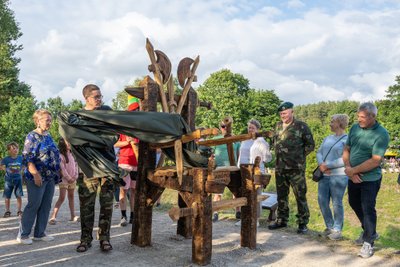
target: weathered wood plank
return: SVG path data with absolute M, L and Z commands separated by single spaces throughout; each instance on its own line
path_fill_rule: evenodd
M 215 146 L 219 145 L 232 143 L 237 142 L 239 142 L 251 139 L 255 139 L 258 137 L 268 137 L 268 138 L 272 137 L 273 132 L 271 131 L 265 131 L 267 132 L 251 133 L 245 134 L 232 136 L 224 138 L 214 139 L 209 140 L 201 141 L 198 142 L 199 145 L 210 146 Z
M 156 82 L 158 86 L 159 92 L 161 99 L 162 108 L 163 112 L 168 112 L 168 108 L 166 96 L 163 87 L 163 82 L 158 63 L 157 64 L 156 60 L 153 46 L 147 37 L 146 39 L 146 49 L 148 53 L 151 63 L 154 67 L 154 75 Z M 154 98 L 153 101 L 157 99 L 158 98 Z
M 212 202 L 212 212 L 239 207 L 247 205 L 247 198 L 245 197 L 241 197 L 239 198 L 217 201 Z M 180 217 L 193 216 L 197 216 L 199 215 L 197 207 L 197 205 L 192 206 L 191 208 L 185 208 L 173 207 L 169 210 L 169 214 L 170 218 L 174 221 L 177 221 Z M 263 201 L 269 197 L 270 196 L 264 195 L 260 195 L 258 196 L 257 197 L 257 202 Z
M 203 137 L 206 137 L 212 135 L 217 135 L 219 131 L 217 128 L 211 128 L 209 129 L 204 129 L 202 130 L 198 129 L 188 134 L 182 136 L 181 139 L 182 143 L 187 143 Z M 173 147 L 174 145 L 174 141 L 165 143 L 161 144 L 155 143 L 150 144 L 150 146 L 152 149 L 163 148 Z
M 180 140 L 176 140 L 174 146 L 175 160 L 177 175 L 179 185 L 183 184 L 182 183 L 183 169 L 183 162 L 182 145 L 182 141 Z

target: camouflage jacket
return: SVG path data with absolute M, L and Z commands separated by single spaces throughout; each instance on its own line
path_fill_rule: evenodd
M 315 145 L 312 134 L 307 124 L 301 121 L 294 119 L 292 123 L 285 128 L 287 129 L 283 129 L 283 122 L 278 122 L 276 126 L 273 141 L 276 157 L 276 169 L 300 169 L 305 170 L 306 164 L 306 156 L 314 150 Z

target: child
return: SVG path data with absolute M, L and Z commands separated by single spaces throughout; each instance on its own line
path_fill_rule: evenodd
M 7 150 L 9 155 L 2 160 L 1 159 L 0 168 L 6 172 L 5 177 L 5 184 L 3 196 L 5 199 L 5 204 L 6 210 L 3 217 L 6 218 L 11 216 L 10 205 L 10 201 L 13 190 L 15 195 L 17 199 L 17 215 L 21 217 L 22 213 L 21 209 L 23 192 L 22 187 L 22 177 L 21 173 L 22 169 L 22 156 L 18 154 L 19 150 L 19 146 L 16 142 L 12 142 L 7 145 Z
M 70 213 L 70 221 L 74 222 L 79 221 L 79 217 L 75 216 L 74 207 L 74 193 L 76 186 L 76 181 L 78 177 L 78 166 L 70 150 L 70 146 L 68 142 L 61 138 L 59 141 L 58 145 L 61 157 L 61 171 L 62 181 L 59 185 L 59 197 L 56 203 L 51 217 L 48 224 L 55 225 L 56 223 L 56 217 L 63 202 L 68 191 L 68 197 Z

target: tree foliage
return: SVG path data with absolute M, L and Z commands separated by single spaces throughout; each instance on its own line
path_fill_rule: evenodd
M 217 127 L 219 122 L 226 116 L 231 116 L 233 119 L 233 130 L 235 134 L 245 133 L 247 128 L 247 123 L 252 117 L 263 123 L 263 129 L 270 128 L 275 122 L 274 116 L 276 116 L 276 108 L 281 102 L 273 91 L 256 90 L 249 87 L 249 80 L 240 74 L 232 73 L 230 70 L 224 69 L 214 73 L 202 84 L 198 87 L 197 91 L 201 100 L 211 102 L 213 106 L 212 110 L 199 109 L 196 118 L 196 125 L 207 127 Z
M 14 55 L 17 51 L 22 50 L 22 45 L 17 44 L 17 41 L 22 35 L 18 24 L 15 20 L 13 11 L 9 7 L 9 0 L 1 0 L 0 3 L 0 77 L 0 113 L 8 111 L 10 100 L 13 96 L 31 97 L 30 88 L 27 84 L 19 81 L 19 70 L 17 66 L 20 61 L 20 59 Z
M 399 150 L 400 148 L 400 139 L 399 141 L 400 133 L 400 76 L 395 77 L 396 84 L 389 86 L 386 92 L 386 98 L 382 100 L 376 102 L 378 109 L 378 119 L 382 124 L 389 131 L 391 138 L 391 146 Z
M 17 96 L 10 99 L 10 107 L 8 111 L 4 113 L 0 116 L 0 157 L 6 155 L 6 144 L 13 141 L 18 143 L 21 149 L 23 147 L 24 141 L 27 133 L 31 131 L 35 128 L 32 116 L 37 107 L 36 103 L 32 97 L 25 97 Z

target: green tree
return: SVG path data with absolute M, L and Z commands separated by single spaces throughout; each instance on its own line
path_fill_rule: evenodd
M 71 111 L 77 111 L 83 109 L 84 105 L 83 105 L 82 101 L 75 99 L 74 99 L 67 105 L 67 109 Z
M 126 110 L 127 108 L 128 94 L 124 89 L 116 93 L 118 94 L 116 96 L 116 97 L 112 99 L 112 109 L 115 110 Z M 140 78 L 137 78 L 132 84 L 125 86 L 128 87 L 139 87 L 140 82 L 142 81 L 144 77 Z
M 30 97 L 31 95 L 29 86 L 18 79 L 19 74 L 19 70 L 17 66 L 21 59 L 15 56 L 16 52 L 22 50 L 22 45 L 17 44 L 17 41 L 22 35 L 18 24 L 15 20 L 13 11 L 9 7 L 9 0 L 1 0 L 0 3 L 0 73 L 0 113 L 5 112 L 9 109 L 10 98 L 15 96 Z
M 386 91 L 386 95 L 384 100 L 380 100 L 375 102 L 375 103 L 378 108 L 378 119 L 382 124 L 389 132 L 391 139 L 390 145 L 394 148 L 399 150 L 400 146 L 400 139 L 399 141 L 400 133 L 400 76 L 396 76 L 395 80 L 396 84 L 389 86 Z
M 278 119 L 276 111 L 277 107 L 281 101 L 272 90 L 256 90 L 249 87 L 249 80 L 242 75 L 233 73 L 230 70 L 224 69 L 210 75 L 210 76 L 197 90 L 199 97 L 202 101 L 206 101 L 211 102 L 213 106 L 213 110 L 198 109 L 196 120 L 196 125 L 208 127 L 217 127 L 220 120 L 226 116 L 230 116 L 234 119 L 233 128 L 234 133 L 239 134 L 247 132 L 247 122 L 252 118 L 259 120 L 262 124 L 263 130 L 272 129 Z
M 230 70 L 224 69 L 223 70 L 213 73 L 203 84 L 198 87 L 197 91 L 201 100 L 211 102 L 213 106 L 212 110 L 198 109 L 196 117 L 196 125 L 207 127 L 217 127 L 220 120 L 226 116 L 230 116 L 234 119 L 233 130 L 236 133 L 242 133 L 246 131 L 247 124 L 247 120 L 249 117 L 249 98 L 248 98 L 250 89 L 249 85 L 249 81 L 240 74 L 233 74 Z
M 4 113 L 0 116 L 0 156 L 4 156 L 6 154 L 6 150 L 5 145 L 10 142 L 13 141 L 17 142 L 20 146 L 20 150 L 22 150 L 25 138 L 28 132 L 32 131 L 35 127 L 32 116 L 37 107 L 35 102 L 32 97 L 25 97 L 17 96 L 11 98 L 9 105 L 10 107 L 8 111 Z
M 251 89 L 249 92 L 249 107 L 248 109 L 250 117 L 253 117 L 260 121 L 263 130 L 273 130 L 276 124 L 279 120 L 279 115 L 278 117 L 277 109 L 281 101 L 278 97 L 273 90 L 255 90 Z

